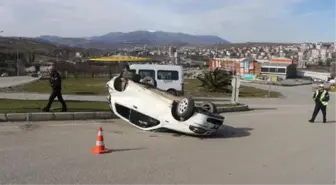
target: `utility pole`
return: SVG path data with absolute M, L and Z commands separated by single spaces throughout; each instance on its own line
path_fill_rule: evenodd
M 19 56 L 19 51 L 17 47 L 16 48 L 16 62 L 17 72 L 17 76 L 20 76 L 20 71 Z M 20 40 L 19 37 L 16 37 L 17 42 L 19 43 Z

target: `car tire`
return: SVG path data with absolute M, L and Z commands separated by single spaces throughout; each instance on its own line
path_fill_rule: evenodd
M 210 113 L 217 113 L 217 109 L 216 105 L 209 101 L 206 101 L 201 104 L 201 108 L 205 110 Z
M 177 96 L 177 94 L 176 90 L 172 89 L 169 89 L 167 92 L 172 95 L 175 96 Z
M 115 90 L 120 91 L 118 92 L 122 91 L 123 87 L 122 89 L 122 80 L 120 76 L 116 78 L 115 79 L 113 85 Z
M 190 118 L 193 114 L 195 109 L 195 103 L 193 99 L 191 98 L 187 97 L 182 99 L 178 102 L 176 109 L 176 112 L 177 116 L 178 116 L 184 120 L 186 120 Z
M 142 82 L 143 83 L 150 86 L 155 87 L 156 85 L 155 81 L 152 77 L 148 76 L 146 77 L 145 77 L 141 80 Z

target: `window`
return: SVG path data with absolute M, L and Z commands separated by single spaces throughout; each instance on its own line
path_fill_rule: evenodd
M 286 69 L 284 68 L 279 68 L 277 69 L 279 73 L 286 73 Z
M 178 72 L 179 71 L 173 71 L 163 70 L 159 70 L 158 73 L 158 79 L 161 80 L 177 80 L 179 79 Z
M 269 68 L 270 70 L 270 72 L 276 72 L 276 68 Z
M 130 71 L 135 74 L 136 74 L 136 70 L 135 69 L 131 69 L 128 71 Z
M 153 77 L 151 78 L 155 79 L 155 71 L 153 70 L 139 70 L 139 75 L 141 76 L 141 80 L 142 79 L 148 76 Z
M 262 67 L 261 70 L 261 72 L 269 72 L 269 68 Z

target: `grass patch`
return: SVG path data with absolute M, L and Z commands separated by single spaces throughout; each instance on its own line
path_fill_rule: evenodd
M 210 92 L 206 92 L 201 86 L 201 82 L 197 79 L 188 79 L 186 80 L 185 81 L 185 95 L 194 96 L 213 97 L 231 97 L 231 93 L 226 93 Z M 266 90 L 261 89 L 253 87 L 244 86 L 240 86 L 240 97 L 263 97 L 268 96 L 268 91 Z M 275 98 L 277 97 L 281 97 L 282 95 L 281 93 L 273 91 L 271 91 L 270 96 L 271 97 Z
M 45 106 L 46 106 L 48 101 L 30 100 L 14 100 L 0 99 L 0 113 L 20 113 L 37 112 L 41 112 L 41 109 Z M 109 111 L 110 109 L 107 103 L 103 102 L 86 102 L 70 101 L 66 101 L 68 109 L 68 112 L 76 112 L 105 111 Z M 61 106 L 60 102 L 56 101 L 54 101 L 52 105 L 51 109 L 53 112 L 57 112 L 61 111 Z
M 85 78 L 69 78 L 63 79 L 62 86 L 63 84 L 62 91 L 63 94 L 88 95 L 97 95 L 106 94 L 105 84 L 110 79 L 106 78 L 93 78 L 87 77 Z M 185 79 L 185 95 L 190 96 L 220 97 L 229 97 L 232 95 L 226 93 L 206 92 L 201 86 L 200 88 L 201 82 L 196 79 Z M 50 93 L 51 89 L 48 80 L 40 80 L 40 81 L 22 86 L 23 87 L 17 87 L 11 90 L 17 92 L 31 92 L 46 93 Z M 240 97 L 264 97 L 268 95 L 268 91 L 266 90 L 255 88 L 253 87 L 241 86 L 240 91 Z M 271 91 L 270 97 L 278 97 L 283 96 L 278 92 Z

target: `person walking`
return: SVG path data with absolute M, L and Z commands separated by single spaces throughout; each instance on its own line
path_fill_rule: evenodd
M 57 71 L 54 66 L 49 66 L 48 69 L 48 71 L 50 75 L 50 84 L 52 89 L 47 106 L 42 109 L 43 111 L 48 112 L 50 111 L 50 108 L 55 98 L 57 97 L 57 98 L 60 102 L 62 105 L 62 112 L 66 112 L 67 111 L 67 107 L 65 102 L 62 96 L 61 89 L 62 91 L 62 80 L 60 75 Z
M 313 123 L 320 110 L 321 110 L 323 117 L 323 123 L 326 123 L 326 114 L 328 102 L 330 98 L 329 95 L 328 91 L 325 89 L 323 84 L 320 84 L 318 89 L 316 91 L 313 96 L 313 98 L 315 101 L 315 106 L 311 119 L 310 118 L 309 122 Z

